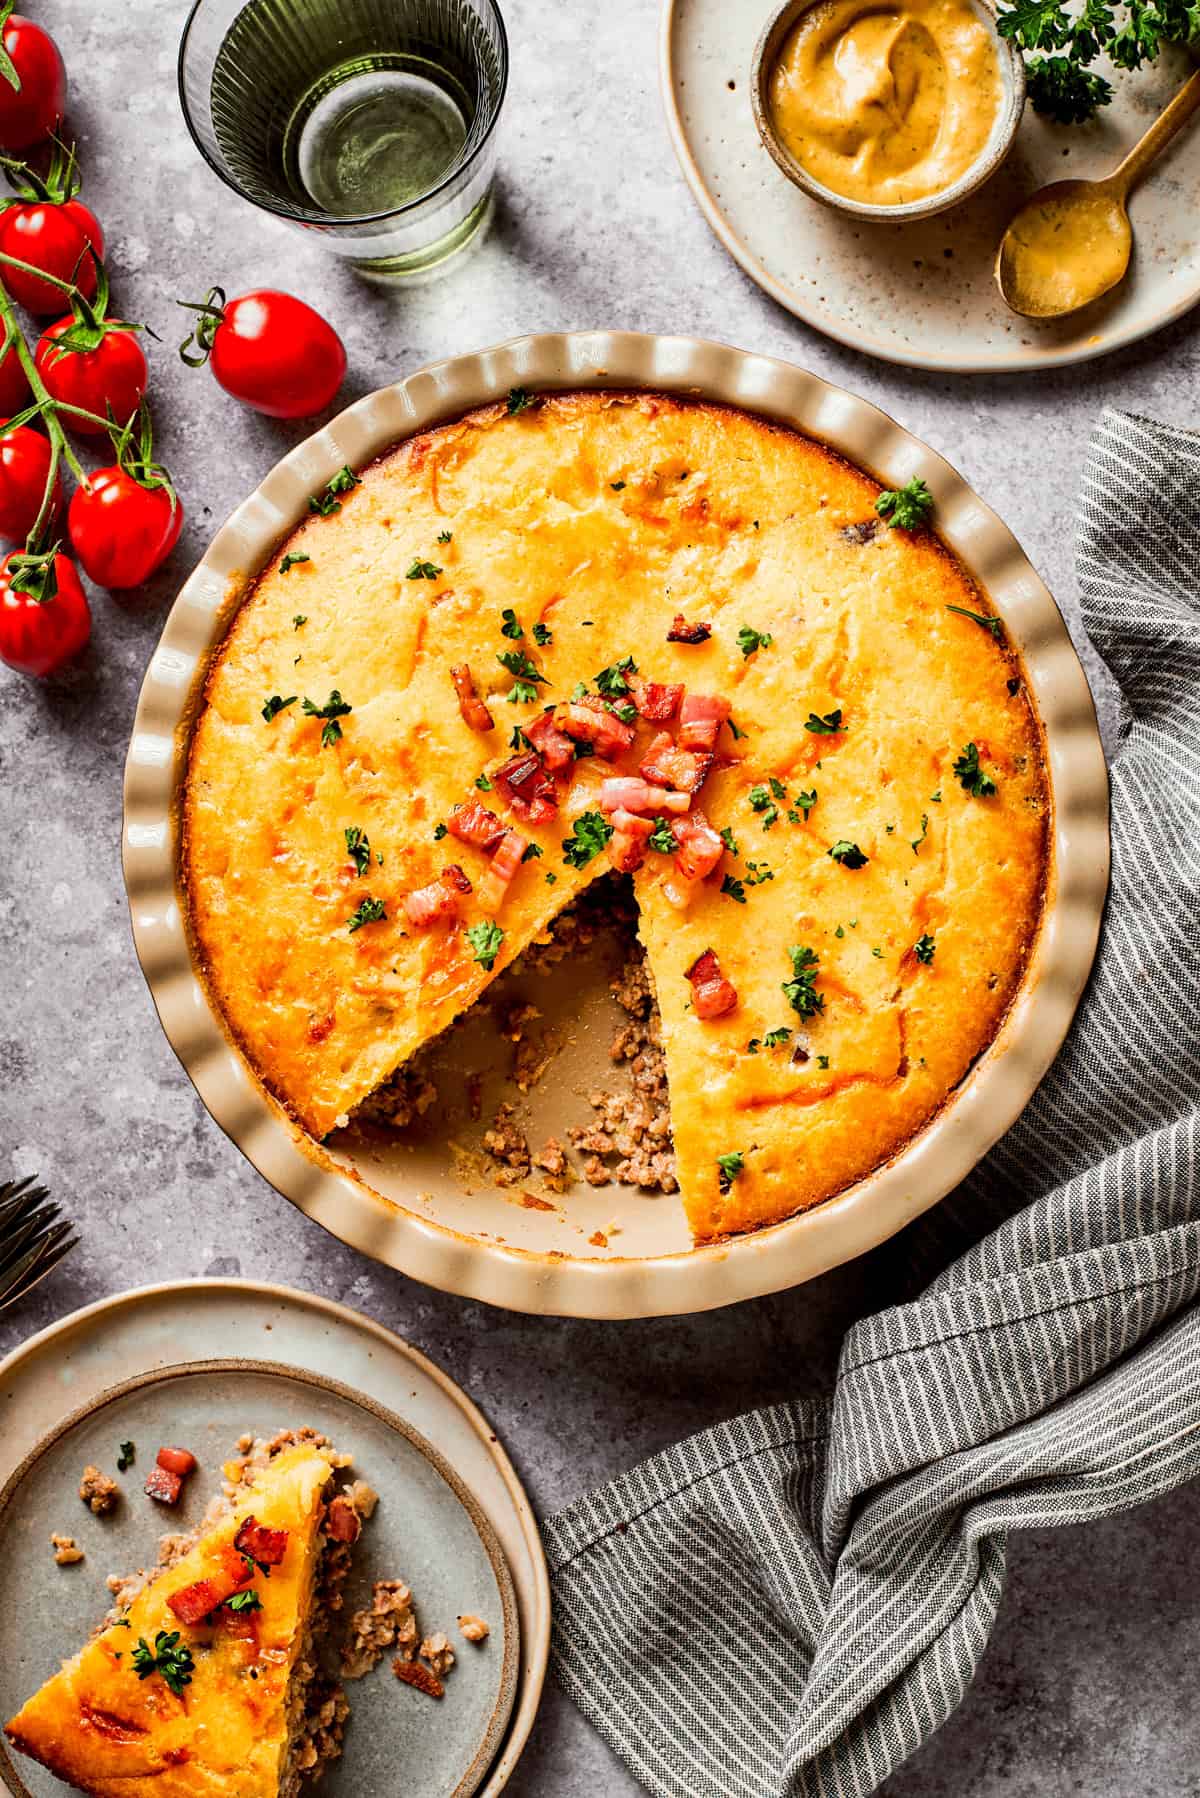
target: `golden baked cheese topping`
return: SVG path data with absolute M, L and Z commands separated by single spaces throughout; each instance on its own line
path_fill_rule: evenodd
M 189 757 L 182 871 L 191 929 L 216 1005 L 264 1085 L 318 1139 L 419 1048 L 450 1025 L 590 881 L 616 867 L 630 871 L 663 1020 L 679 1186 L 698 1240 L 769 1223 L 830 1196 L 888 1158 L 928 1121 L 993 1037 L 1018 985 L 1039 923 L 1046 875 L 1048 803 L 1040 729 L 1000 623 L 961 566 L 918 521 L 905 496 L 884 522 L 877 483 L 814 441 L 743 412 L 655 395 L 590 393 L 493 406 L 412 439 L 325 497 L 249 590 L 210 674 Z

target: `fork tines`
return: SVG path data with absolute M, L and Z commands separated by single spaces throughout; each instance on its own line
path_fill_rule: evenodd
M 18 1181 L 0 1182 L 0 1309 L 22 1297 L 60 1262 L 77 1243 L 71 1223 L 63 1217 L 59 1206 L 50 1200 L 48 1192 L 30 1176 Z

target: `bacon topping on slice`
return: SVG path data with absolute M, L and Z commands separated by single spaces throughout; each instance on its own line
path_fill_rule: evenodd
M 667 684 L 644 680 L 629 674 L 626 679 L 631 699 L 641 717 L 650 722 L 662 723 L 673 718 L 679 710 L 685 691 L 683 683 Z
M 640 773 L 648 780 L 689 794 L 699 790 L 712 765 L 712 754 L 703 754 L 679 747 L 665 731 L 652 740 L 640 764 Z
M 518 753 L 499 768 L 492 776 L 494 787 L 504 801 L 523 821 L 531 823 L 545 822 L 554 816 L 558 807 L 557 791 L 539 754 L 535 750 Z
M 673 820 L 671 828 L 679 847 L 675 860 L 675 866 L 682 878 L 693 882 L 705 878 L 718 865 L 725 848 L 723 840 L 701 811 L 697 811 L 685 817 Z
M 730 701 L 720 696 L 689 693 L 684 698 L 681 709 L 681 726 L 678 739 L 680 747 L 691 750 L 710 751 L 714 749 L 721 725 L 729 718 L 732 709 Z
M 645 844 L 655 827 L 655 820 L 618 809 L 612 814 L 613 834 L 608 845 L 610 858 L 615 869 L 621 872 L 631 873 L 641 866 L 645 857 Z
M 447 831 L 460 841 L 488 851 L 493 849 L 505 833 L 505 825 L 490 809 L 479 800 L 473 798 L 454 809 L 447 821 Z
M 208 1575 L 182 1588 L 167 1598 L 168 1606 L 179 1622 L 193 1627 L 220 1607 L 238 1591 L 247 1586 L 253 1578 L 254 1572 L 242 1553 L 227 1547 L 220 1555 L 221 1565 L 213 1567 Z M 286 1542 L 287 1531 L 266 1533 L 282 1534 Z
M 144 1484 L 144 1493 L 158 1502 L 171 1506 L 177 1503 L 182 1489 L 182 1478 L 179 1474 L 157 1465 L 150 1472 Z
M 436 880 L 409 893 L 404 899 L 404 909 L 407 920 L 415 929 L 426 929 L 439 920 L 456 918 L 459 914 L 459 895 L 472 892 L 471 883 L 459 865 L 449 863 Z
M 286 1529 L 273 1529 L 262 1525 L 251 1515 L 244 1520 L 235 1537 L 234 1546 L 239 1552 L 248 1556 L 255 1562 L 268 1566 L 275 1566 L 281 1563 L 285 1555 L 289 1534 Z
M 734 1009 L 738 1002 L 737 989 L 723 976 L 716 953 L 710 947 L 699 956 L 686 975 L 693 988 L 693 1004 L 696 1015 L 703 1020 L 709 1020 L 725 1014 Z
M 592 743 L 596 756 L 611 760 L 632 745 L 634 738 L 634 727 L 624 723 L 598 701 L 590 704 L 586 702 L 570 702 L 558 716 L 557 721 L 565 733 L 574 739 Z
M 476 731 L 485 732 L 494 728 L 494 719 L 488 707 L 478 695 L 473 675 L 468 662 L 450 667 L 450 674 L 458 699 L 461 716 L 468 727 Z
M 606 778 L 601 784 L 599 802 L 601 811 L 610 816 L 620 811 L 635 814 L 682 813 L 688 810 L 691 800 L 687 793 L 673 792 L 635 776 Z
M 343 1496 L 337 1496 L 332 1501 L 326 1514 L 325 1525 L 326 1533 L 332 1540 L 343 1543 L 351 1543 L 356 1542 L 361 1532 L 361 1521 L 358 1514 L 350 1503 Z
M 500 908 L 510 885 L 521 865 L 528 843 L 527 839 L 515 831 L 509 831 L 504 835 L 480 881 L 478 896 L 480 907 L 486 913 L 494 915 Z
M 556 725 L 552 713 L 544 712 L 530 724 L 522 727 L 524 736 L 541 757 L 547 770 L 552 773 L 560 771 L 568 767 L 574 759 L 574 748 L 570 737 Z
M 697 644 L 708 640 L 712 634 L 712 624 L 707 622 L 688 623 L 681 613 L 677 613 L 667 634 L 667 641 L 688 644 Z

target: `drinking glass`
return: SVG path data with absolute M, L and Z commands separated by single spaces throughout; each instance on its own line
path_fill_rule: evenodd
M 179 88 L 185 119 L 198 148 L 221 179 L 250 202 L 304 229 L 323 233 L 330 247 L 371 276 L 397 280 L 426 273 L 469 242 L 487 221 L 496 156 L 496 132 L 507 83 L 508 51 L 503 21 L 494 0 L 195 0 L 179 49 Z

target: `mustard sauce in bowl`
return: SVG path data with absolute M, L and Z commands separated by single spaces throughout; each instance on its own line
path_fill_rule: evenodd
M 848 202 L 847 210 L 885 216 L 891 209 L 933 211 L 973 190 L 1001 160 L 1016 131 L 1025 87 L 1010 47 L 999 36 L 989 12 L 974 0 L 816 0 L 805 6 L 787 5 L 761 39 L 752 89 L 759 130 L 776 161 L 800 185 L 833 204 Z

